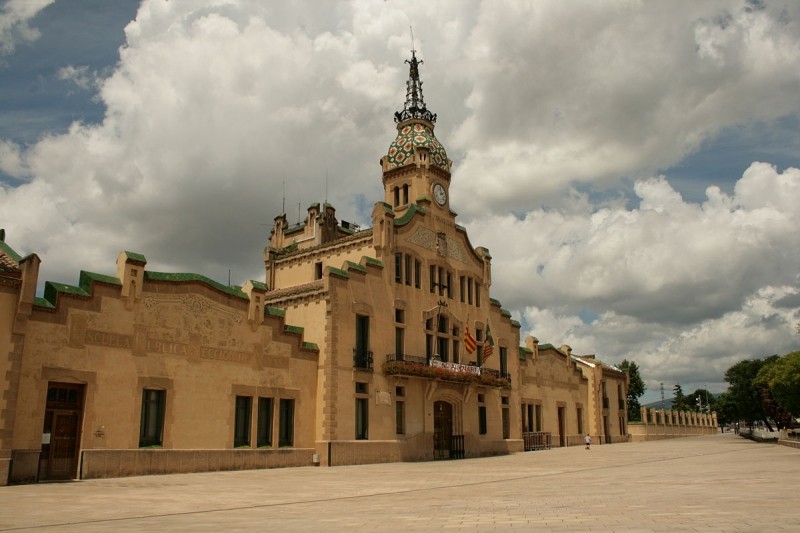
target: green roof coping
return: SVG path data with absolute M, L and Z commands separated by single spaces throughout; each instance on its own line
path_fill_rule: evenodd
M 59 293 L 69 294 L 81 296 L 89 296 L 89 293 L 84 290 L 80 287 L 56 282 L 46 281 L 44 288 L 44 298 L 54 306 L 56 305 L 57 299 Z
M 254 280 L 250 280 L 250 282 L 254 289 L 263 290 L 263 291 L 267 291 L 269 290 L 266 284 L 262 282 Z
M 264 311 L 265 315 L 269 316 L 284 317 L 285 319 L 285 310 L 278 308 L 267 306 Z
M 344 270 L 328 266 L 329 274 L 334 276 L 343 278 L 344 279 L 349 279 L 349 274 L 345 271 Z
M 412 203 L 404 215 L 394 221 L 394 226 L 400 226 L 404 225 L 410 221 L 417 213 L 424 214 L 426 213 L 426 209 L 416 204 Z
M 135 261 L 145 263 L 147 262 L 146 257 L 142 254 L 134 252 L 126 251 L 122 252 L 126 255 L 126 258 Z
M 521 328 L 521 324 L 519 321 L 512 319 L 511 322 L 512 327 L 519 328 Z
M 117 277 L 84 271 L 81 271 L 79 278 L 79 286 L 88 293 L 91 291 L 92 282 L 99 282 L 119 286 L 123 285 Z
M 490 304 L 494 306 L 501 307 L 501 305 L 500 301 L 494 298 L 490 298 Z
M 366 264 L 366 266 L 372 266 L 382 268 L 385 266 L 383 262 L 377 259 L 371 257 L 365 256 L 364 255 L 363 260 Z
M 44 298 L 39 297 L 35 297 L 34 302 L 34 306 L 43 307 L 50 309 L 54 309 L 56 307 Z
M 16 262 L 18 263 L 22 260 L 22 256 L 21 256 L 12 248 L 4 241 L 0 241 L 0 248 Z
M 501 316 L 509 317 L 510 318 L 511 316 L 511 314 L 508 310 L 501 308 Z
M 547 343 L 543 343 L 538 345 L 539 350 L 546 349 L 554 349 L 554 346 L 551 344 Z
M 304 341 L 302 345 L 302 348 L 308 350 L 319 351 L 319 346 L 315 343 L 310 342 L 306 342 Z
M 146 280 L 156 281 L 179 282 L 199 282 L 210 286 L 233 296 L 248 300 L 248 296 L 240 290 L 222 284 L 202 275 L 190 273 L 168 273 L 145 271 L 144 276 Z
M 519 348 L 519 359 L 523 360 L 527 358 L 527 356 L 533 353 L 533 351 L 527 347 L 521 346 Z
M 367 271 L 366 267 L 348 260 L 344 263 L 346 264 L 348 270 L 355 270 L 361 272 L 366 273 Z
M 300 326 L 286 325 L 284 327 L 284 332 L 286 333 L 290 333 L 294 334 L 303 335 L 304 331 L 304 328 Z

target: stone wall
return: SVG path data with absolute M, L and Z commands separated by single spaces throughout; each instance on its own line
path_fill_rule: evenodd
M 303 466 L 311 466 L 315 449 L 299 448 L 280 448 L 278 449 L 235 449 L 201 450 L 141 449 L 117 450 L 83 450 L 81 462 L 81 479 L 90 479 L 148 475 L 188 473 L 276 468 Z

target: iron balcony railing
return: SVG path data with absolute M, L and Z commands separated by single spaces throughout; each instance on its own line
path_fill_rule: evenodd
M 386 374 L 394 374 L 415 376 L 467 383 L 475 383 L 489 386 L 510 387 L 511 379 L 510 374 L 491 369 L 479 367 L 475 363 L 461 364 L 440 361 L 436 358 L 430 358 L 404 354 L 387 354 L 385 370 Z
M 362 370 L 372 371 L 373 367 L 373 353 L 370 351 L 360 351 L 354 348 L 353 353 L 354 368 Z

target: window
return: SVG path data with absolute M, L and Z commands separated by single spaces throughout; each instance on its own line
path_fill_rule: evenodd
M 163 446 L 164 415 L 166 390 L 144 389 L 142 396 L 142 406 L 141 413 L 139 447 L 154 446 Z
M 446 274 L 446 283 L 447 283 L 446 287 L 447 297 L 450 299 L 454 298 L 453 297 L 451 288 L 452 284 L 452 274 L 448 271 Z
M 583 411 L 582 407 L 578 406 L 577 409 L 577 425 L 578 429 L 577 430 L 579 435 L 583 435 L 584 434 L 583 423 Z
M 395 354 L 396 360 L 401 360 L 404 353 L 404 331 L 405 331 L 403 327 L 395 327 Z
M 503 439 L 510 439 L 510 421 L 509 402 L 509 398 L 504 396 L 505 397 L 501 397 L 501 401 L 502 407 L 501 411 L 502 417 L 502 425 Z
M 427 344 L 430 345 L 430 353 L 425 354 L 429 357 L 434 356 L 438 357 L 441 361 L 446 362 L 450 361 L 449 354 L 450 338 L 448 322 L 448 318 L 439 314 L 437 318 L 437 326 L 436 331 L 432 331 L 433 323 L 433 319 L 426 320 L 426 334 Z
M 465 276 L 460 276 L 459 280 L 460 300 L 462 303 L 465 302 Z
M 257 439 L 257 447 L 272 446 L 273 403 L 273 399 L 268 397 L 259 397 L 258 402 Z
M 403 205 L 408 204 L 409 200 L 409 186 L 408 184 L 404 184 L 402 189 Z
M 535 407 L 535 431 L 542 431 L 542 409 L 541 404 L 537 404 L 533 407 Z
M 481 300 L 480 296 L 481 292 L 481 287 L 479 283 L 475 281 L 475 306 L 480 308 L 481 304 Z
M 412 271 L 411 267 L 412 263 L 412 258 L 409 254 L 404 255 L 405 285 L 411 286 L 412 282 Z
M 459 342 L 460 336 L 460 332 L 459 328 L 453 328 L 452 333 L 452 345 L 453 363 L 459 363 L 459 348 L 460 346 Z
M 487 434 L 487 416 L 486 407 L 484 403 L 485 398 L 483 394 L 478 394 L 478 414 L 479 434 L 483 435 Z
M 472 305 L 473 301 L 473 282 L 472 278 L 468 278 L 467 281 L 467 303 Z
M 397 386 L 395 395 L 396 417 L 396 434 L 401 435 L 405 434 L 405 387 Z
M 323 266 L 322 262 L 316 262 L 315 265 L 315 279 L 318 280 L 318 279 L 322 279 L 323 275 Z
M 534 431 L 534 414 L 535 406 L 531 404 L 523 405 L 523 422 L 525 431 Z
M 402 274 L 403 258 L 403 254 L 398 252 L 399 253 L 395 253 L 395 260 L 394 281 L 397 283 L 402 283 Z
M 436 266 L 432 265 L 429 268 L 430 290 L 431 293 L 435 293 L 436 285 L 437 285 L 436 274 L 437 271 Z
M 394 187 L 393 190 L 393 206 L 397 207 L 400 203 L 400 191 L 398 187 Z
M 415 259 L 414 264 L 414 285 L 418 290 L 421 286 L 421 261 Z
M 364 440 L 368 439 L 368 405 L 369 401 L 368 390 L 368 383 L 362 382 L 355 382 L 355 389 L 356 396 L 355 403 L 355 427 L 356 431 L 355 438 L 358 440 Z
M 252 398 L 248 396 L 236 396 L 234 428 L 234 447 L 250 446 L 250 425 Z
M 281 399 L 279 406 L 279 446 L 293 446 L 294 412 L 294 399 Z
M 372 354 L 369 350 L 369 317 L 364 315 L 356 315 L 356 334 L 354 354 L 354 367 L 362 369 L 372 369 Z
M 500 368 L 500 373 L 504 376 L 508 375 L 508 365 L 507 348 L 502 346 L 499 348 Z

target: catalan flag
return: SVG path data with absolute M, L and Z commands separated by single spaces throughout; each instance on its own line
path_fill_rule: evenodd
M 465 329 L 464 341 L 464 345 L 466 350 L 468 354 L 472 354 L 476 350 L 477 344 L 475 339 L 470 332 L 468 325 Z
M 485 361 L 488 357 L 492 355 L 493 351 L 494 343 L 493 338 L 491 334 L 489 325 L 487 320 L 486 337 L 483 349 L 483 361 Z

